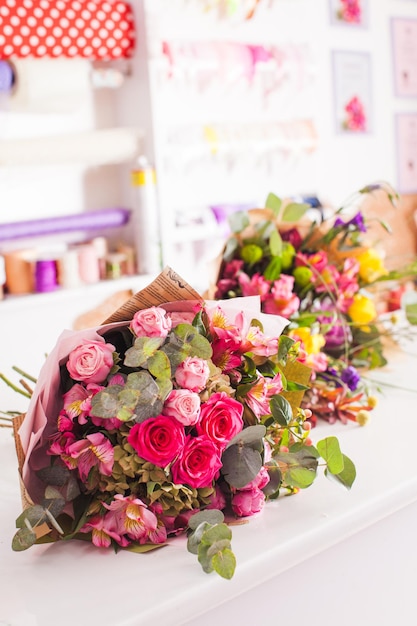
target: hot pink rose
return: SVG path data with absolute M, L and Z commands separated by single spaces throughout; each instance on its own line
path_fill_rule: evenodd
M 116 348 L 112 345 L 103 341 L 90 341 L 84 340 L 84 342 L 75 348 L 70 354 L 66 366 L 70 375 L 73 380 L 80 381 L 87 383 L 99 383 L 105 381 L 113 365 L 113 353 Z
M 183 389 L 179 390 L 173 390 L 169 395 L 163 407 L 163 414 L 174 418 L 185 426 L 190 426 L 195 424 L 198 422 L 200 415 L 200 398 L 198 394 L 187 389 Z
M 205 388 L 210 372 L 207 362 L 203 359 L 196 357 L 187 357 L 177 368 L 175 374 L 175 379 L 179 386 L 194 392 L 200 392 Z
M 233 496 L 231 504 L 235 514 L 240 517 L 245 517 L 253 515 L 261 511 L 265 502 L 265 494 L 258 488 L 256 487 L 252 489 L 239 491 Z
M 172 323 L 170 318 L 164 309 L 157 307 L 152 307 L 136 312 L 130 324 L 130 328 L 136 337 L 140 337 L 144 336 L 149 337 L 166 337 L 171 329 Z
M 184 445 L 185 438 L 184 429 L 179 422 L 169 417 L 160 414 L 159 416 L 148 419 L 141 423 L 135 424 L 131 429 L 127 439 L 129 444 L 134 448 L 140 457 L 160 467 L 165 467 L 175 459 Z
M 219 392 L 212 395 L 201 407 L 201 416 L 196 428 L 199 435 L 205 435 L 218 446 L 221 450 L 225 448 L 231 439 L 243 429 L 243 421 L 242 417 L 243 411 L 243 405 L 223 392 Z
M 199 488 L 211 485 L 215 476 L 222 466 L 219 450 L 215 444 L 204 436 L 197 437 L 188 437 L 184 447 L 179 456 L 172 466 L 171 470 L 174 483 L 183 483 L 188 485 L 193 488 Z

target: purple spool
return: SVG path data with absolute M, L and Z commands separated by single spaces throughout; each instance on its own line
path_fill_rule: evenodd
M 56 290 L 58 286 L 57 273 L 57 265 L 55 260 L 49 259 L 45 260 L 40 260 L 36 261 L 35 270 L 35 289 L 39 294 Z
M 0 93 L 8 93 L 12 90 L 15 80 L 14 72 L 12 66 L 6 61 L 0 61 Z

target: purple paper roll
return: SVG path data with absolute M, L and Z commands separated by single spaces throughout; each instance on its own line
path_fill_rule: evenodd
M 131 211 L 125 208 L 114 208 L 58 217 L 45 218 L 43 219 L 0 224 L 0 241 L 12 240 L 16 239 L 40 236 L 58 233 L 64 233 L 81 230 L 100 230 L 122 226 L 126 224 L 129 220 Z

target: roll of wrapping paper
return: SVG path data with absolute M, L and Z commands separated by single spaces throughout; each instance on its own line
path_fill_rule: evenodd
M 43 219 L 0 224 L 0 241 L 4 241 L 32 237 L 83 230 L 99 230 L 117 227 L 125 225 L 129 221 L 130 215 L 130 210 L 125 208 L 115 208 L 64 216 L 45 218 Z

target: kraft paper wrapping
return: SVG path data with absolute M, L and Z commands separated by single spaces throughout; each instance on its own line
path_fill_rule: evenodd
M 59 337 L 55 346 L 46 359 L 39 375 L 26 415 L 20 424 L 20 418 L 15 422 L 16 442 L 22 489 L 22 499 L 25 506 L 42 499 L 45 485 L 36 477 L 36 471 L 45 466 L 46 449 L 49 436 L 56 432 L 55 418 L 62 407 L 62 395 L 60 391 L 60 366 L 65 363 L 70 352 L 85 339 L 89 341 L 100 341 L 105 331 L 124 326 L 132 319 L 135 312 L 153 306 L 161 306 L 170 312 L 193 313 L 196 305 L 204 302 L 201 296 L 177 274 L 167 266 L 149 286 L 134 295 L 98 327 L 80 330 L 64 330 Z M 288 320 L 279 316 L 260 313 L 260 297 L 254 296 L 222 301 L 205 301 L 207 308 L 221 306 L 229 316 L 235 316 L 244 312 L 260 320 L 267 334 L 278 337 L 288 324 Z

